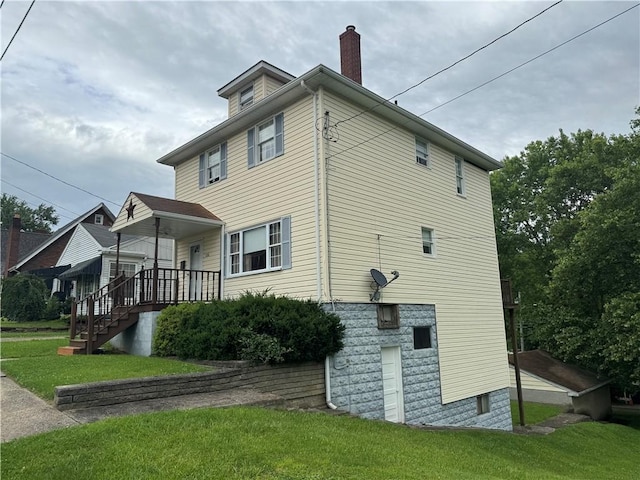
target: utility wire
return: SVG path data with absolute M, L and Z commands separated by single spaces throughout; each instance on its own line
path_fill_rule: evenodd
M 5 0 L 2 0 L 0 4 L 0 9 L 1 9 L 5 2 Z
M 81 215 L 77 213 L 69 210 L 48 200 L 33 193 L 23 189 L 7 181 L 3 178 L 4 179 L 0 179 L 2 182 L 18 190 L 28 194 L 45 202 L 58 208 L 66 211 L 76 216 L 76 217 Z
M 452 102 L 489 84 L 526 65 L 571 42 L 596 29 L 638 7 L 640 3 L 637 3 L 629 8 L 588 29 L 579 34 L 532 58 L 505 72 L 437 106 L 417 116 L 421 117 Z M 396 126 L 382 132 L 352 146 L 339 151 L 328 156 L 328 158 L 332 158 L 369 142 L 386 134 L 396 130 L 411 122 L 411 119 Z
M 515 27 L 467 55 L 446 67 L 423 79 L 417 83 L 375 105 L 348 118 L 340 121 L 335 124 L 336 127 L 341 123 L 345 123 L 364 114 L 372 111 L 382 105 L 389 102 L 394 99 L 421 85 L 427 81 L 448 70 L 478 53 L 488 47 L 514 32 L 521 27 L 564 1 L 560 0 L 555 3 L 547 7 L 535 15 L 522 22 Z
M 9 47 L 13 41 L 22 26 L 33 6 L 36 0 L 32 0 L 32 1 L 29 7 L 22 20 L 18 26 L 14 34 L 11 38 L 5 49 L 0 57 L 0 62 L 3 59 Z M 2 6 L 0 3 L 0 7 Z
M 0 152 L 0 155 L 4 156 L 14 161 L 45 175 L 66 185 L 88 194 L 104 201 L 120 207 L 121 205 L 117 203 L 95 194 L 87 190 L 72 184 L 54 176 L 44 171 L 30 165 L 14 157 L 3 152 Z

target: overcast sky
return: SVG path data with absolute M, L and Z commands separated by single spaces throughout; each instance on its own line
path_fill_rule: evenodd
M 504 2 L 220 2 L 212 1 L 190 2 L 65 2 L 37 0 L 1 63 L 1 152 L 112 202 L 104 202 L 116 215 L 130 190 L 173 198 L 173 169 L 156 163 L 156 159 L 226 119 L 227 102 L 215 94 L 218 89 L 258 61 L 265 60 L 297 77 L 321 63 L 340 72 L 338 36 L 352 23 L 361 35 L 363 85 L 386 99 L 472 52 L 556 1 Z M 608 133 L 627 133 L 640 96 L 640 11 L 639 7 L 488 85 L 422 117 L 498 160 L 519 153 L 529 142 L 565 132 L 588 129 Z M 578 2 L 566 0 L 463 63 L 397 98 L 400 106 L 420 115 L 633 6 L 636 2 Z M 2 155 L 2 192 L 13 194 L 35 206 L 43 202 L 55 205 L 62 225 L 98 204 L 102 200 L 77 190 Z M 1 10 L 1 38 L 3 51 L 32 2 L 6 0 Z

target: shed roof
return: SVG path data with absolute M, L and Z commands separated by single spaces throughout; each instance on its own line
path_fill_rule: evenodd
M 594 373 L 577 366 L 568 364 L 557 359 L 547 352 L 538 349 L 518 353 L 518 362 L 521 370 L 558 385 L 562 386 L 579 394 L 588 390 L 592 390 L 611 381 Z M 509 353 L 509 363 L 513 366 L 513 355 Z

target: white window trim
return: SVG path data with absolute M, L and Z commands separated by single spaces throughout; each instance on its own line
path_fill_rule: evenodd
M 435 231 L 433 228 L 426 226 L 421 226 L 421 247 L 423 256 L 427 258 L 436 258 L 436 244 Z M 432 253 L 424 253 L 424 243 L 423 230 L 429 230 L 431 233 L 431 247 Z
M 122 267 L 125 265 L 129 265 L 134 267 L 134 271 L 132 276 L 136 274 L 138 271 L 138 264 L 129 262 L 121 262 L 120 264 L 119 262 L 119 267 L 120 271 L 116 272 L 116 276 L 119 275 L 122 271 Z M 115 276 L 111 276 L 111 272 L 112 266 L 114 270 L 115 268 L 116 262 L 114 261 L 110 261 L 109 264 L 109 281 L 114 280 Z
M 421 167 L 425 168 L 430 169 L 432 168 L 431 153 L 431 147 L 430 142 L 419 137 L 415 137 L 415 163 Z M 418 161 L 418 154 L 417 149 L 418 143 L 424 144 L 426 149 L 426 158 L 424 158 L 426 165 Z
M 251 106 L 255 103 L 255 87 L 253 82 L 251 85 L 249 85 L 242 89 L 238 91 L 238 110 L 239 112 L 243 111 Z M 242 99 L 242 93 L 250 89 L 252 90 L 252 94 L 251 98 L 250 103 L 247 103 L 243 104 Z
M 465 162 L 463 158 L 456 156 L 454 159 L 454 164 L 456 187 L 456 191 L 457 195 L 461 197 L 466 198 L 466 189 L 465 166 Z M 458 180 L 460 180 L 460 187 L 461 193 L 458 189 Z M 458 175 L 458 163 L 460 166 L 460 175 Z
M 95 214 L 94 221 L 95 224 L 98 225 L 104 225 L 104 215 L 100 214 Z
M 240 277 L 268 272 L 278 271 L 283 270 L 282 262 L 283 258 L 283 254 L 282 249 L 284 248 L 282 240 L 282 217 L 275 220 L 251 226 L 241 230 L 237 230 L 227 233 L 225 260 L 227 267 L 227 278 L 233 278 Z M 266 268 L 258 270 L 242 271 L 244 265 L 243 250 L 243 234 L 248 231 L 255 229 L 265 227 L 266 253 Z M 232 273 L 231 256 L 231 237 L 236 234 L 239 234 L 239 264 L 241 271 L 238 273 Z M 270 244 L 270 225 L 275 223 L 280 223 L 280 243 L 276 244 Z M 274 267 L 271 266 L 271 246 L 280 245 L 281 252 L 280 257 L 280 266 Z

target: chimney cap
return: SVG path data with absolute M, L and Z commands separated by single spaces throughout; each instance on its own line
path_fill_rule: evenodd
M 356 27 L 353 25 L 348 25 L 346 28 L 347 31 L 351 30 L 355 31 Z

